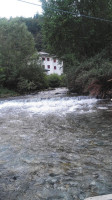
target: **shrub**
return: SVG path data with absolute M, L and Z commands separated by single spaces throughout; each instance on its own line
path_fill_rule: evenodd
M 89 59 L 88 59 L 81 63 L 75 68 L 73 68 L 67 76 L 68 80 L 68 86 L 70 90 L 78 93 L 91 94 L 97 96 L 104 97 L 102 98 L 106 97 L 106 96 L 112 88 L 112 86 L 111 82 L 107 81 L 110 80 L 112 77 L 112 62 L 104 56 L 102 52 L 101 53 Z
M 47 78 L 48 86 L 52 88 L 61 87 L 66 87 L 67 86 L 66 75 L 64 74 L 60 75 L 56 74 L 50 74 L 52 75 L 48 75 Z
M 62 74 L 60 77 L 60 87 L 67 87 L 67 78 L 65 74 Z
M 56 74 L 51 74 L 50 76 L 49 74 L 47 78 L 49 87 L 53 88 L 61 86 L 60 85 L 60 76 Z
M 36 88 L 36 86 L 33 81 L 27 81 L 29 80 L 22 78 L 24 77 L 20 77 L 18 81 L 17 88 L 17 90 L 21 93 L 29 92 L 35 90 Z
M 37 61 L 33 60 L 29 65 L 26 65 L 22 68 L 21 69 L 19 73 L 17 88 L 17 92 L 18 91 L 21 93 L 34 91 L 38 91 L 42 89 L 44 89 L 48 87 L 47 79 L 47 75 L 44 72 L 42 68 L 42 67 L 37 64 Z
M 1 87 L 0 88 L 0 96 L 1 98 L 6 97 L 13 96 L 17 96 L 19 94 L 17 93 L 16 92 L 12 90 L 8 90 L 7 88 Z

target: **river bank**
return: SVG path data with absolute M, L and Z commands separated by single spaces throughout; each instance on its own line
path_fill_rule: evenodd
M 40 92 L 57 90 L 59 88 L 55 89 L 57 88 L 50 88 L 40 91 L 36 91 L 32 93 L 33 92 L 29 93 L 26 93 L 22 95 L 19 93 L 12 90 L 10 90 L 6 88 L 0 88 L 0 99 L 11 98 L 16 97 L 20 97 L 18 96 L 22 97 L 21 96 L 34 95 L 38 94 Z M 99 99 L 103 99 L 101 98 L 105 99 L 110 99 L 111 101 L 112 97 L 112 91 L 110 91 L 112 90 L 108 91 L 107 95 L 104 97 L 106 98 L 104 98 L 101 96 L 92 95 L 92 94 L 89 96 L 94 97 L 95 97 Z M 77 96 L 82 94 L 74 93 L 76 92 L 68 89 L 67 90 L 67 94 Z M 86 93 L 87 97 L 89 94 L 87 95 Z M 62 89 L 64 88 L 63 86 Z

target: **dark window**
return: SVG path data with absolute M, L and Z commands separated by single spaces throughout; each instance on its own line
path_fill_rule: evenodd
M 56 59 L 54 59 L 54 62 L 56 62 Z
M 43 56 L 42 60 L 45 61 L 45 58 Z
M 42 65 L 43 69 L 45 69 L 45 65 Z
M 48 61 L 51 59 L 47 58 L 47 62 Z
M 54 70 L 56 70 L 56 66 L 54 66 Z
M 49 68 L 47 69 L 50 69 L 50 65 L 46 66 Z

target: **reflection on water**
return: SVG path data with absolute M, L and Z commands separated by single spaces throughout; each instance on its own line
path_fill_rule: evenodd
M 4 100 L 0 102 L 0 200 L 56 200 L 60 199 L 67 200 L 82 200 L 86 197 L 112 193 L 112 176 L 111 178 L 112 163 L 112 102 L 93 99 L 86 97 L 71 97 L 66 95 L 66 89 L 57 89 L 56 91 L 42 92 L 37 95 L 24 97 L 8 100 Z

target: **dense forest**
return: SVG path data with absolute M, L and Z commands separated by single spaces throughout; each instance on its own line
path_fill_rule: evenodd
M 112 1 L 108 0 L 59 0 L 42 0 L 43 7 L 44 11 L 43 22 L 43 36 L 46 47 L 49 52 L 56 55 L 64 60 L 64 69 L 67 76 L 68 87 L 72 91 L 79 93 L 90 93 L 93 95 L 102 97 L 111 96 L 112 94 L 112 31 Z
M 8 19 L 2 18 L 0 20 L 0 89 L 1 93 L 5 89 L 13 90 L 19 93 L 23 93 L 28 92 L 41 90 L 53 85 L 51 83 L 54 79 L 53 87 L 62 85 L 63 87 L 66 83 L 70 91 L 80 94 L 89 94 L 104 98 L 112 96 L 112 2 L 109 0 L 57 0 L 41 0 L 43 9 L 43 14 L 41 15 L 36 14 L 33 18 L 25 18 L 21 17 Z M 66 82 L 65 80 L 65 75 L 63 80 L 56 75 L 48 78 L 38 61 L 38 51 L 46 51 L 64 61 L 64 73 L 66 74 Z

